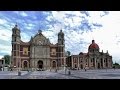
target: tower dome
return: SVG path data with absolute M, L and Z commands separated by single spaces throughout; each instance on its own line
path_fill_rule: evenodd
M 59 35 L 64 35 L 64 34 L 61 29 L 59 33 L 57 34 Z
M 18 25 L 16 24 L 13 29 L 15 30 L 19 30 Z
M 92 44 L 89 45 L 88 50 L 90 52 L 99 51 L 99 47 L 98 44 L 95 43 L 95 40 L 92 40 Z
M 90 44 L 89 49 L 99 49 L 98 43 L 97 45 L 95 42 L 95 40 L 92 40 L 92 44 Z

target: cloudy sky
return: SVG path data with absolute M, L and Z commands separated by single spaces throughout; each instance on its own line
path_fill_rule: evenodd
M 113 61 L 116 62 L 120 63 L 120 29 L 120 12 L 118 11 L 110 11 L 112 12 L 106 11 L 0 11 L 0 58 L 7 54 L 11 55 L 11 41 L 12 29 L 16 23 L 16 21 L 21 31 L 21 39 L 26 42 L 30 40 L 31 36 L 33 36 L 37 33 L 40 28 L 45 36 L 50 39 L 51 43 L 54 43 L 54 45 L 57 41 L 57 33 L 62 29 L 65 34 L 65 49 L 71 52 L 71 54 L 79 54 L 80 52 L 84 52 L 85 54 L 88 50 L 88 46 L 92 43 L 91 42 L 93 38 L 98 45 L 99 45 L 100 49 L 100 51 L 106 52 L 108 49 L 109 54 L 113 56 Z

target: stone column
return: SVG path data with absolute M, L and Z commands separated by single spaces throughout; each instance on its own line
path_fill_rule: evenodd
M 21 67 L 21 58 L 19 58 L 19 70 L 23 69 Z
M 109 58 L 107 58 L 108 67 L 106 68 L 109 68 Z
M 35 70 L 35 58 L 33 61 L 33 70 Z
M 73 55 L 71 58 L 72 64 L 72 69 L 73 67 Z
M 79 61 L 79 56 L 78 58 L 78 63 L 77 61 L 78 65 L 78 70 L 80 68 Z
M 89 68 L 91 68 L 91 58 L 89 56 L 88 60 L 89 64 Z
M 103 69 L 104 67 L 105 69 L 104 64 L 104 58 L 102 58 Z
M 113 67 L 113 63 L 111 57 L 110 59 L 110 67 L 112 68 Z
M 100 58 L 99 60 L 100 65 L 100 69 L 102 68 L 101 64 L 102 65 Z
M 46 71 L 48 68 L 48 62 L 46 58 Z
M 98 59 L 94 58 L 94 66 L 95 64 L 94 68 L 97 69 L 96 60 Z
M 35 60 L 35 68 L 37 71 L 37 66 L 38 60 Z M 43 68 L 44 66 L 44 61 L 43 63 Z

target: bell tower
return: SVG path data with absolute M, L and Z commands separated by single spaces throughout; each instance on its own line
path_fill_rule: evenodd
M 64 34 L 61 29 L 60 32 L 58 34 L 58 67 L 64 66 L 65 64 L 65 45 Z
M 20 64 L 19 62 L 20 60 L 20 51 L 19 53 L 20 49 L 20 42 L 21 38 L 20 33 L 20 29 L 18 29 L 17 23 L 14 27 L 13 29 L 12 27 L 12 43 L 11 41 L 12 47 L 12 60 L 11 61 L 12 65 L 17 67 L 18 68 Z
M 58 44 L 60 45 L 64 45 L 64 34 L 61 29 L 60 32 L 58 34 Z

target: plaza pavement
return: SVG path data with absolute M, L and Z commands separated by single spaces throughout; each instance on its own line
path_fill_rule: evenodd
M 72 70 L 71 72 L 71 76 L 73 76 L 76 77 L 74 76 L 78 77 L 82 77 L 84 79 L 120 79 L 120 69 L 114 69 L 116 70 L 112 69 L 101 69 L 97 70 L 86 70 L 88 71 L 80 70 Z M 62 71 L 60 71 L 60 73 L 65 73 Z
M 88 71 L 80 70 L 71 70 L 71 75 L 68 75 L 68 71 L 67 70 L 66 74 L 64 70 L 60 70 L 56 72 L 54 70 L 50 71 L 51 70 L 43 71 L 29 71 L 31 72 L 25 71 L 21 71 L 21 76 L 18 76 L 18 72 L 16 71 L 0 71 L 0 79 L 120 79 L 120 69 L 114 69 L 116 70 L 112 69 L 102 69 L 98 70 L 86 70 Z

